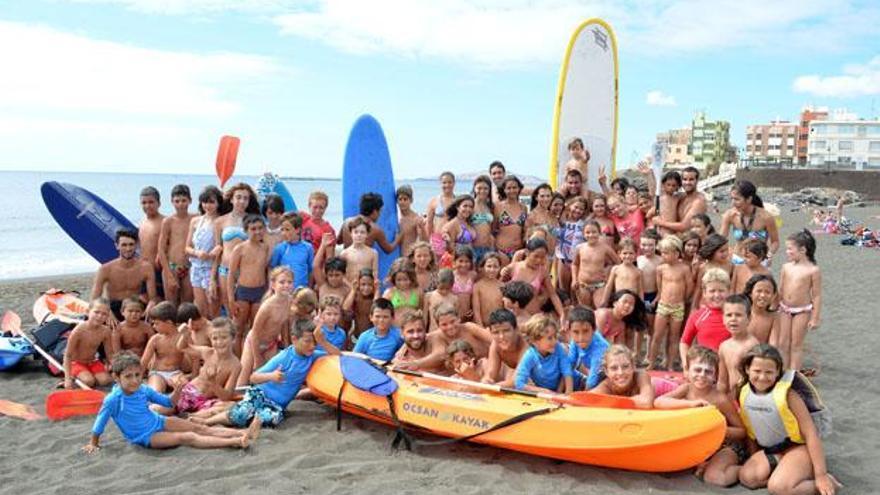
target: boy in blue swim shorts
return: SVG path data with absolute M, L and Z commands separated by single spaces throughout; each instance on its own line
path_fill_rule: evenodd
M 116 383 L 104 400 L 93 427 L 90 442 L 81 449 L 90 455 L 100 450 L 99 441 L 108 422 L 112 418 L 125 438 L 130 443 L 149 448 L 162 449 L 185 445 L 196 448 L 248 448 L 250 441 L 258 436 L 261 425 L 257 419 L 244 431 L 221 427 L 209 427 L 176 417 L 165 417 L 149 409 L 149 404 L 154 403 L 171 409 L 179 392 L 176 388 L 171 397 L 159 393 L 143 384 L 143 370 L 139 357 L 130 352 L 123 352 L 115 357 L 111 366 L 111 371 Z
M 243 399 L 232 406 L 228 411 L 220 412 L 205 420 L 206 425 L 222 424 L 241 427 L 258 420 L 263 425 L 274 427 L 279 425 L 284 418 L 284 411 L 300 390 L 311 367 L 322 354 L 314 352 L 317 344 L 321 344 L 327 354 L 339 354 L 338 348 L 327 344 L 326 339 L 319 333 L 315 333 L 315 323 L 311 320 L 298 320 L 290 332 L 292 344 L 277 354 L 250 375 L 251 386 L 246 389 Z

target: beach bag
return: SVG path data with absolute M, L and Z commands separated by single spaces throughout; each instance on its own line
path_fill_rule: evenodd
M 40 347 L 60 363 L 62 363 L 69 335 L 76 325 L 71 323 L 66 323 L 60 320 L 49 320 L 42 324 L 31 332 L 36 346 Z M 58 369 L 54 366 L 44 359 L 47 371 L 54 376 L 59 376 L 63 374 L 63 370 Z

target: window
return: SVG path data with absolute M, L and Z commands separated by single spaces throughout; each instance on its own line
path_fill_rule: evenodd
M 880 141 L 871 141 L 869 144 L 869 151 L 874 152 L 880 152 Z
M 812 141 L 811 146 L 813 150 L 822 151 L 826 150 L 826 142 L 823 140 L 820 140 L 816 141 Z
M 857 135 L 860 137 L 865 137 L 866 135 L 867 127 L 863 125 L 862 125 L 857 128 Z
M 838 134 L 847 135 L 851 135 L 855 134 L 855 125 L 845 124 L 846 125 L 841 125 L 837 126 L 837 130 Z
M 880 167 L 880 157 L 872 157 L 868 159 L 868 166 L 873 167 Z
M 867 134 L 873 136 L 880 136 L 880 125 L 873 125 L 871 126 L 866 126 L 867 128 Z
M 838 146 L 838 150 L 842 152 L 845 151 L 852 151 L 853 149 L 853 142 L 851 141 L 839 141 Z

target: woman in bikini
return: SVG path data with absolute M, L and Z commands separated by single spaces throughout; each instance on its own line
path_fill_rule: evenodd
M 446 250 L 446 244 L 443 240 L 441 231 L 443 227 L 449 219 L 446 215 L 446 211 L 455 199 L 454 191 L 455 183 L 455 175 L 448 171 L 442 173 L 439 178 L 441 187 L 441 194 L 429 200 L 426 216 L 426 229 L 429 240 L 436 256 L 441 257 Z
M 446 218 L 451 219 L 442 226 L 441 233 L 446 246 L 444 257 L 448 257 L 450 253 L 454 253 L 455 249 L 460 246 L 466 246 L 471 247 L 476 239 L 476 231 L 471 222 L 475 204 L 473 197 L 469 195 L 461 195 L 456 198 L 446 210 Z
M 732 260 L 733 264 L 742 264 L 745 260 L 745 242 L 749 239 L 760 239 L 768 244 L 767 264 L 769 264 L 779 247 L 779 238 L 775 218 L 763 208 L 763 202 L 757 194 L 756 186 L 751 182 L 744 179 L 736 182 L 731 190 L 732 207 L 726 211 L 722 217 L 720 232 L 725 237 L 730 236 L 736 241 Z
M 537 314 L 546 301 L 550 300 L 560 320 L 565 316 L 562 304 L 556 291 L 551 282 L 548 257 L 549 250 L 545 241 L 539 238 L 534 238 L 529 240 L 526 246 L 527 254 L 525 260 L 512 263 L 502 270 L 502 281 L 521 281 L 531 285 L 535 295 L 524 310 L 530 314 Z
M 608 215 L 607 200 L 605 196 L 600 194 L 594 194 L 591 203 L 591 211 L 590 218 L 594 220 L 599 224 L 601 233 L 604 241 L 613 246 L 617 245 L 616 236 L 617 232 L 613 221 Z
M 515 252 L 523 247 L 527 215 L 524 207 L 519 201 L 519 196 L 523 188 L 522 182 L 516 176 L 507 176 L 502 182 L 499 192 L 499 202 L 495 206 L 495 216 L 496 248 L 504 257 L 505 264 L 510 262 Z
M 531 232 L 533 227 L 544 227 L 550 235 L 547 239 L 547 242 L 550 252 L 555 252 L 556 242 L 556 237 L 559 227 L 559 218 L 553 216 L 550 210 L 553 197 L 553 192 L 549 185 L 545 183 L 536 187 L 533 191 L 531 196 L 530 211 L 525 224 L 526 232 Z
M 495 239 L 493 235 L 493 226 L 494 218 L 493 211 L 494 207 L 491 196 L 492 184 L 491 179 L 485 175 L 481 175 L 474 180 L 472 194 L 474 201 L 473 213 L 471 217 L 471 224 L 475 231 L 476 235 L 472 245 L 476 262 L 479 263 L 487 253 L 494 251 L 495 247 Z
M 248 238 L 242 226 L 242 221 L 247 214 L 260 214 L 260 207 L 253 189 L 245 183 L 239 183 L 230 187 L 224 194 L 224 200 L 220 210 L 221 216 L 214 223 L 214 230 L 215 239 L 220 239 L 220 243 L 214 248 L 215 260 L 218 264 L 217 271 L 218 277 L 219 301 L 220 305 L 230 299 L 227 293 L 227 278 L 234 248 Z M 230 315 L 233 308 L 227 308 Z

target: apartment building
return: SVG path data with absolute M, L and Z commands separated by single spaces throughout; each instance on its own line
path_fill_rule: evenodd
M 768 124 L 748 125 L 746 129 L 746 139 L 745 154 L 747 159 L 769 162 L 781 162 L 792 163 L 797 159 L 797 143 L 799 128 L 797 124 L 785 121 L 776 120 Z
M 828 120 L 811 122 L 809 128 L 807 160 L 808 165 L 812 167 L 825 167 L 837 169 L 872 170 L 880 170 L 880 120 L 867 121 L 863 120 L 855 120 L 855 115 L 839 113 Z

